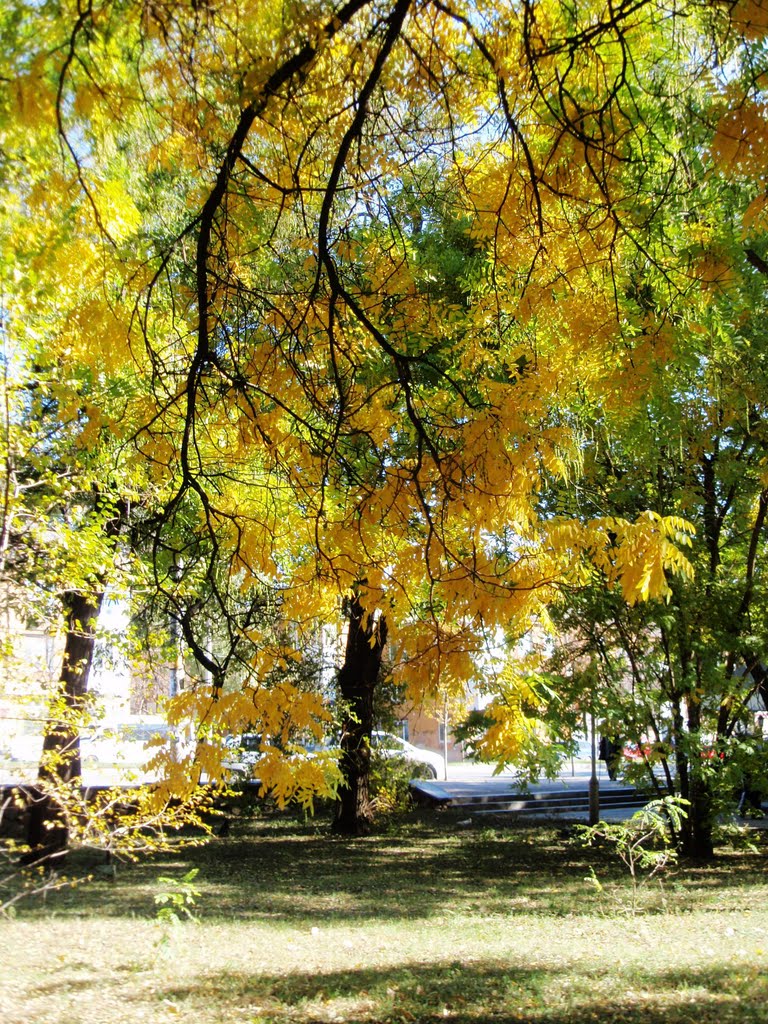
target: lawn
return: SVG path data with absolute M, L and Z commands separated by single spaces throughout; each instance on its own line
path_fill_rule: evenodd
M 353 842 L 330 837 L 323 819 L 308 822 L 276 814 L 238 822 L 228 835 L 207 846 L 119 870 L 76 890 L 51 893 L 44 902 L 20 904 L 15 918 L 0 919 L 0 1020 L 5 1024 L 126 1024 L 137 1021 L 248 1024 L 329 1022 L 514 1021 L 583 1024 L 596 1021 L 647 1024 L 763 1024 L 768 1004 L 768 884 L 765 879 L 765 833 L 756 833 L 757 852 L 738 852 L 723 847 L 712 866 L 681 865 L 640 893 L 634 914 L 630 884 L 606 851 L 581 849 L 561 826 L 519 825 L 503 829 L 465 827 L 447 815 L 415 817 L 382 834 Z M 162 877 L 180 880 L 193 867 L 197 867 L 195 920 L 158 921 L 155 895 L 177 889 Z M 603 891 L 590 880 L 592 867 Z

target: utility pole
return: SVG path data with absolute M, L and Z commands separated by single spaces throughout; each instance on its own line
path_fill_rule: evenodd
M 589 825 L 596 825 L 599 820 L 600 811 L 599 790 L 599 785 L 597 773 L 597 755 L 594 710 L 590 714 L 591 750 L 591 775 L 589 785 Z
M 449 718 L 448 699 L 446 694 L 444 699 L 443 714 L 443 752 L 444 774 L 444 778 L 447 782 L 448 776 L 448 738 Z

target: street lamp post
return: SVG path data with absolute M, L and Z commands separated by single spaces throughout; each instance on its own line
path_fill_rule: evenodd
M 444 780 L 448 781 L 448 737 L 449 719 L 448 700 L 446 695 L 444 700 L 443 715 L 443 742 L 442 746 L 444 775 Z
M 590 712 L 590 719 L 591 745 L 591 775 L 589 785 L 589 824 L 594 825 L 598 824 L 600 811 L 599 792 L 599 783 L 597 773 L 597 756 L 594 712 Z

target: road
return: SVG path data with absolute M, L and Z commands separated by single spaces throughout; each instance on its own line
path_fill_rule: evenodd
M 506 770 L 495 776 L 493 765 L 464 762 L 449 762 L 447 781 L 459 783 L 487 783 L 491 788 L 508 789 L 516 783 L 515 771 Z M 114 785 L 124 782 L 134 783 L 153 780 L 134 765 L 119 765 L 102 763 L 92 767 L 86 766 L 83 775 L 84 783 L 91 786 Z M 581 787 L 588 786 L 591 770 L 589 761 L 577 760 L 567 762 L 558 778 L 554 780 L 544 780 L 529 787 L 533 790 L 561 787 L 570 784 Z M 31 762 L 13 762 L 7 759 L 0 759 L 0 785 L 34 782 L 37 772 L 37 766 Z M 608 782 L 604 765 L 599 761 L 598 775 L 601 785 Z M 439 773 L 437 781 L 445 781 Z
M 494 775 L 494 766 L 466 761 L 462 762 L 448 762 L 447 782 L 489 782 L 507 789 L 516 782 L 515 770 L 505 770 L 498 775 Z M 575 759 L 564 764 L 561 772 L 555 780 L 543 780 L 528 788 L 557 788 L 571 784 L 580 788 L 588 785 L 591 774 L 591 764 L 588 760 Z M 598 761 L 597 768 L 598 779 L 601 785 L 609 782 L 604 763 Z M 440 775 L 437 781 L 444 781 Z

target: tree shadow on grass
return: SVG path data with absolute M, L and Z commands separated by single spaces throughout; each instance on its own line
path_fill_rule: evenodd
M 43 912 L 155 917 L 154 893 L 168 887 L 161 876 L 181 879 L 192 866 L 200 869 L 194 885 L 201 890 L 198 906 L 203 917 L 279 921 L 291 924 L 440 917 L 450 908 L 451 914 L 504 915 L 516 910 L 551 916 L 588 913 L 597 908 L 586 879 L 595 865 L 603 882 L 626 885 L 626 877 L 609 851 L 588 850 L 569 842 L 566 828 L 532 825 L 503 830 L 462 828 L 447 816 L 431 824 L 420 823 L 358 841 L 333 838 L 317 823 L 277 817 L 238 824 L 230 837 L 217 839 L 207 846 L 159 857 L 119 871 L 117 879 L 51 895 Z M 764 858 L 740 856 L 699 869 L 681 871 L 671 880 L 670 893 L 680 891 L 678 911 L 701 905 L 695 891 L 713 890 L 721 901 L 726 893 L 730 909 L 748 908 L 751 898 L 748 885 L 764 881 Z
M 375 969 L 361 968 L 317 974 L 299 972 L 282 976 L 244 972 L 208 975 L 195 986 L 170 985 L 156 994 L 184 1007 L 185 1012 L 208 1008 L 220 998 L 228 1008 L 238 1007 L 259 1021 L 305 1023 L 333 1018 L 335 1012 L 347 1022 L 434 1021 L 449 1019 L 459 1024 L 478 1024 L 483 1021 L 525 1021 L 531 1024 L 592 1024 L 596 1021 L 619 1024 L 704 1024 L 756 1024 L 764 1022 L 768 985 L 765 977 L 748 983 L 734 970 L 720 969 L 630 973 L 627 977 L 627 998 L 616 998 L 615 978 L 606 997 L 600 995 L 601 974 L 568 966 L 561 971 L 505 964 L 456 962 Z
M 191 866 L 200 869 L 194 885 L 202 891 L 199 903 L 202 915 L 296 922 L 320 918 L 325 921 L 397 920 L 405 916 L 426 919 L 443 914 L 449 905 L 452 912 L 502 914 L 516 908 L 557 915 L 572 913 L 585 894 L 585 853 L 546 841 L 537 844 L 529 832 L 497 838 L 454 828 L 420 828 L 414 832 L 347 840 L 332 837 L 314 826 L 289 821 L 253 827 L 245 834 L 215 840 L 209 845 L 119 869 L 116 882 L 106 881 L 68 893 L 54 894 L 48 901 L 48 910 L 118 916 L 154 917 L 155 909 L 150 890 L 163 889 L 159 876 L 181 877 Z

